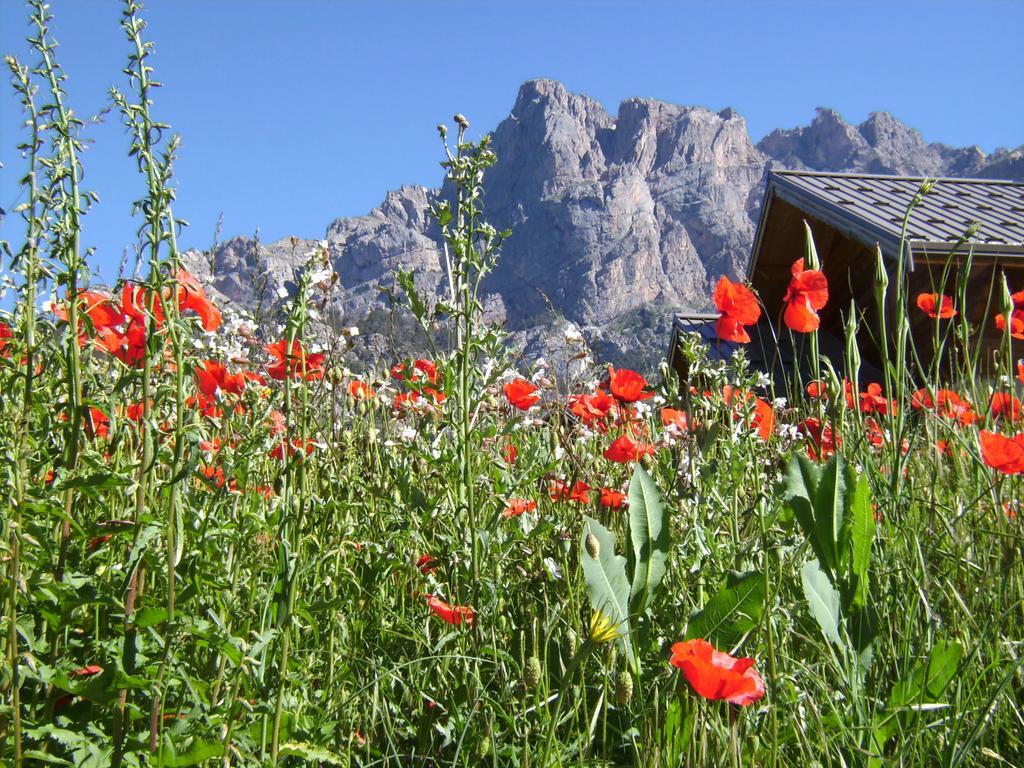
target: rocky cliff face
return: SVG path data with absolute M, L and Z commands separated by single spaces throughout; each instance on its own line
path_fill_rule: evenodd
M 742 118 L 731 109 L 720 112 L 644 99 L 627 99 L 613 117 L 594 99 L 568 92 L 558 81 L 538 80 L 523 84 L 509 116 L 494 131 L 492 144 L 499 160 L 486 179 L 486 217 L 496 228 L 512 228 L 498 265 L 486 282 L 488 316 L 505 324 L 530 355 L 545 354 L 568 322 L 581 329 L 600 359 L 650 368 L 665 351 L 670 314 L 676 308 L 707 308 L 711 285 L 721 274 L 742 275 L 746 269 L 767 167 L 936 176 L 1024 177 L 1024 148 L 985 155 L 981 150 L 925 143 L 919 134 L 886 113 L 873 113 L 862 125 L 851 126 L 832 110 L 820 109 L 808 127 L 774 131 L 754 146 Z M 417 284 L 428 293 L 438 291 L 444 276 L 437 231 L 428 214 L 428 202 L 438 191 L 404 186 L 366 216 L 335 220 L 326 230 L 330 263 L 339 278 L 325 315 L 337 325 L 360 325 L 367 337 L 357 350 L 363 358 L 399 356 L 410 341 L 382 311 L 381 288 L 389 288 L 395 268 L 415 269 Z M 312 241 L 282 241 L 267 246 L 237 237 L 218 246 L 212 254 L 189 254 L 190 263 L 218 292 L 247 309 L 269 308 L 289 291 Z

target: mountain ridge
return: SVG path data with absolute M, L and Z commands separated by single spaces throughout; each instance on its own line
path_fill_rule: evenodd
M 555 80 L 537 79 L 522 84 L 510 114 L 491 133 L 498 161 L 485 178 L 485 218 L 500 229 L 512 228 L 497 267 L 484 281 L 485 316 L 506 326 L 528 355 L 558 354 L 565 322 L 582 331 L 599 359 L 650 368 L 664 352 L 672 310 L 708 308 L 711 285 L 721 274 L 742 275 L 749 255 L 767 172 L 771 168 L 837 172 L 892 173 L 903 175 L 1024 178 L 1024 146 L 987 155 L 977 148 L 925 142 L 919 133 L 886 112 L 873 112 L 859 126 L 846 123 L 836 111 L 821 107 L 808 125 L 773 131 L 754 144 L 740 113 L 638 98 L 623 100 L 614 116 L 590 96 L 573 93 Z M 428 204 L 442 189 L 407 185 L 387 193 L 381 204 L 364 216 L 336 218 L 325 229 L 330 265 L 338 275 L 336 293 L 328 308 L 334 324 L 364 328 L 364 340 L 357 351 L 364 362 L 401 355 L 420 340 L 387 326 L 380 290 L 392 288 L 395 268 L 414 269 L 418 286 L 429 295 L 440 292 L 444 275 L 439 233 L 428 213 Z M 218 294 L 248 310 L 270 295 L 272 304 L 293 288 L 293 273 L 315 241 L 286 239 L 263 246 L 248 238 L 231 238 L 209 253 L 189 252 L 186 261 Z M 258 277 L 265 282 L 262 298 L 257 296 Z

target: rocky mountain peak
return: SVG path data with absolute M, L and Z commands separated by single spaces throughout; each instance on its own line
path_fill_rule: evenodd
M 643 98 L 623 100 L 614 116 L 593 98 L 571 92 L 555 80 L 537 79 L 522 84 L 509 115 L 495 128 L 492 145 L 499 159 L 486 178 L 485 215 L 494 226 L 513 229 L 495 270 L 487 278 L 483 300 L 489 318 L 504 323 L 530 355 L 549 355 L 567 321 L 583 330 L 599 359 L 650 368 L 664 352 L 672 310 L 708 308 L 711 284 L 721 275 L 741 276 L 746 270 L 767 166 L 824 171 L 1024 178 L 1024 147 L 986 155 L 978 149 L 931 144 L 890 114 L 876 111 L 856 127 L 829 108 L 819 108 L 809 125 L 773 131 L 754 146 L 743 118 L 731 107 L 719 111 Z M 439 234 L 429 215 L 429 202 L 441 191 L 409 185 L 388 193 L 380 206 L 364 216 L 335 220 L 325 231 L 331 263 L 339 278 L 329 315 L 340 323 L 364 328 L 364 358 L 419 352 L 411 338 L 383 321 L 380 288 L 389 288 L 396 268 L 414 269 L 418 286 L 427 294 L 441 291 L 445 279 Z M 259 297 L 285 292 L 312 241 L 261 244 L 238 238 L 220 244 L 213 254 L 189 254 L 198 274 L 231 300 L 252 308 Z

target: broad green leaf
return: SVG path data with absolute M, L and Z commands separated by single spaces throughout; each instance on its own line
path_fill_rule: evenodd
M 836 453 L 824 467 L 814 498 L 815 529 L 822 551 L 826 553 L 825 570 L 830 575 L 840 576 L 842 572 L 840 541 L 843 528 L 846 502 L 846 489 L 843 459 Z
M 216 756 L 224 755 L 224 745 L 219 742 L 194 739 L 187 741 L 186 745 L 174 744 L 169 734 L 167 734 L 161 746 L 157 764 L 171 768 L 182 768 L 197 765 Z
M 281 745 L 279 752 L 281 756 L 292 756 L 316 763 L 326 763 L 334 765 L 346 765 L 351 764 L 349 760 L 321 746 L 306 743 L 294 742 L 289 742 Z
M 763 612 L 766 596 L 764 574 L 757 572 L 731 573 L 725 585 L 705 604 L 704 608 L 692 615 L 688 623 L 686 634 L 686 639 L 701 638 L 708 640 L 718 647 L 726 646 L 732 647 L 748 632 L 757 626 Z
M 629 598 L 630 586 L 626 574 L 626 558 L 615 554 L 615 536 L 595 519 L 584 516 L 580 545 L 580 557 L 592 609 L 601 611 L 618 626 L 620 644 L 631 662 L 635 667 L 635 658 L 630 639 L 629 614 Z M 597 559 L 591 556 L 586 544 L 588 534 L 596 539 L 599 550 Z
M 790 459 L 786 469 L 786 505 L 793 513 L 804 532 L 816 557 L 828 569 L 828 553 L 821 539 L 816 519 L 815 502 L 821 481 L 822 470 L 804 454 L 794 454 Z
M 849 507 L 847 521 L 851 553 L 850 571 L 853 583 L 852 606 L 859 608 L 866 606 L 868 595 L 870 558 L 875 527 L 874 514 L 871 502 L 870 487 L 866 476 L 862 475 L 855 482 L 850 478 L 853 491 L 849 498 Z M 848 468 L 849 475 L 853 475 L 853 468 Z
M 893 709 L 917 702 L 934 702 L 939 699 L 954 676 L 962 656 L 962 649 L 957 643 L 940 641 L 933 647 L 931 655 L 927 660 L 921 659 L 913 666 L 909 674 L 894 685 L 889 701 L 889 708 Z
M 804 593 L 812 614 L 827 638 L 840 647 L 844 646 L 839 631 L 840 605 L 840 595 L 832 585 L 830 580 L 821 569 L 817 561 L 808 561 L 801 570 L 801 579 Z
M 633 549 L 634 570 L 630 594 L 630 603 L 634 613 L 641 613 L 647 609 L 665 574 L 669 547 L 669 524 L 668 513 L 655 482 L 641 466 L 637 463 L 629 487 L 629 531 Z
M 930 658 L 918 660 L 907 674 L 893 686 L 885 712 L 878 716 L 873 735 L 879 749 L 883 748 L 900 727 L 905 713 L 900 711 L 905 707 L 915 704 L 938 702 L 956 674 L 963 652 L 959 644 L 953 642 L 939 641 L 933 648 Z
M 135 613 L 133 619 L 133 623 L 140 628 L 144 628 L 162 623 L 168 616 L 167 608 L 155 606 L 150 606 L 143 608 Z

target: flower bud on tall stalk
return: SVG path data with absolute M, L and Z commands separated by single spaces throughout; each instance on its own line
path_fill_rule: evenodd
M 151 498 L 156 484 L 164 476 L 159 500 L 164 501 L 167 632 L 171 632 L 176 620 L 176 567 L 181 551 L 181 522 L 178 518 L 178 497 L 186 442 L 185 425 L 185 371 L 183 331 L 180 321 L 175 278 L 181 266 L 176 238 L 179 225 L 171 208 L 175 192 L 170 185 L 174 157 L 180 141 L 176 135 L 162 142 L 167 125 L 156 122 L 151 115 L 151 90 L 161 85 L 152 79 L 152 68 L 146 63 L 153 44 L 142 40 L 145 23 L 138 15 L 140 7 L 134 0 L 125 0 L 121 24 L 131 47 L 128 66 L 124 70 L 134 91 L 135 101 L 131 101 L 115 88 L 110 93 L 131 136 L 131 153 L 146 181 L 146 193 L 135 205 L 145 216 L 140 231 L 149 261 L 149 271 L 144 288 L 146 348 L 141 377 L 142 402 L 141 459 L 137 473 L 134 510 L 136 541 L 146 518 L 156 516 L 146 507 L 159 502 Z M 165 316 L 162 328 L 170 345 L 173 362 L 173 449 L 170 466 L 162 473 L 156 455 L 152 418 L 167 395 L 167 387 L 156 387 L 155 368 L 163 356 L 163 343 L 154 318 Z M 141 561 L 131 575 L 125 596 L 126 620 L 123 659 L 125 671 L 131 674 L 135 667 L 135 628 L 132 622 L 146 560 Z M 157 750 L 166 675 L 172 644 L 165 640 L 164 655 L 151 690 L 149 749 Z M 119 766 L 123 757 L 127 689 L 120 690 L 115 714 L 113 766 Z
M 5 654 L 10 677 L 0 691 L 5 700 L 9 696 L 13 736 L 13 754 L 16 765 L 21 766 L 23 758 L 19 663 L 18 602 L 21 573 L 22 511 L 26 498 L 26 488 L 31 482 L 29 456 L 35 452 L 30 428 L 36 361 L 36 292 L 41 278 L 47 276 L 45 265 L 40 265 L 39 248 L 45 225 L 45 218 L 52 205 L 52 197 L 38 185 L 39 154 L 43 147 L 41 118 L 35 102 L 35 90 L 30 69 L 8 55 L 5 60 L 11 72 L 13 86 L 28 117 L 26 123 L 30 130 L 30 139 L 20 147 L 28 158 L 28 171 L 21 182 L 26 189 L 28 200 L 19 207 L 26 223 L 26 237 L 24 245 L 15 258 L 24 273 L 23 295 L 17 306 L 18 318 L 24 344 L 24 367 L 19 428 L 22 439 L 15 444 L 16 465 L 9 531 L 10 535 L 7 589 L 7 632 Z M 6 733 L 6 718 L 0 718 L 0 733 Z
M 442 163 L 455 200 L 442 200 L 432 205 L 432 213 L 440 228 L 444 242 L 444 259 L 448 284 L 448 297 L 455 334 L 453 356 L 457 373 L 453 400 L 459 470 L 458 504 L 465 515 L 471 539 L 471 602 L 475 604 L 479 595 L 480 561 L 481 557 L 478 524 L 478 502 L 474 486 L 476 481 L 475 458 L 478 454 L 473 435 L 473 417 L 481 396 L 478 360 L 485 340 L 480 324 L 479 292 L 483 277 L 494 268 L 500 247 L 508 232 L 498 232 L 482 219 L 483 177 L 486 170 L 497 161 L 490 147 L 490 135 L 475 144 L 466 141 L 467 119 L 461 115 L 455 115 L 458 130 L 454 153 L 446 142 L 447 129 L 439 125 L 439 131 L 447 159 Z

